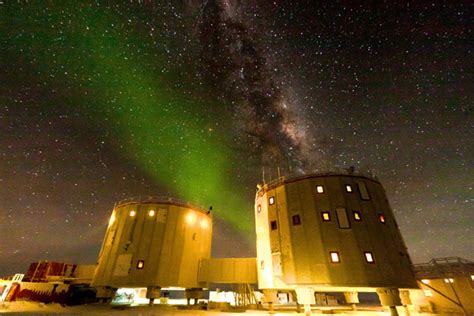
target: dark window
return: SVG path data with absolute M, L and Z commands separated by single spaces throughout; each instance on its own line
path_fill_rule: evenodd
M 345 208 L 336 208 L 336 213 L 339 226 L 339 228 L 343 229 L 347 229 L 350 228 L 350 224 L 347 213 Z
M 277 228 L 277 221 L 271 221 L 271 230 L 276 230 Z
M 294 215 L 293 214 L 292 219 L 293 226 L 300 225 L 301 225 L 301 222 L 300 215 Z
M 143 269 L 144 267 L 144 260 L 138 260 L 137 265 L 137 269 Z
M 325 221 L 331 221 L 331 219 L 330 212 L 324 211 L 325 212 L 321 212 L 322 220 Z
M 324 193 L 324 189 L 323 185 L 317 185 L 316 187 L 316 191 L 318 194 L 322 194 Z
M 275 203 L 275 199 L 272 195 L 269 199 L 269 204 L 272 205 Z
M 366 186 L 365 183 L 361 182 L 359 182 L 357 183 L 358 187 L 360 196 L 362 200 L 370 200 L 370 196 Z
M 353 217 L 355 221 L 360 221 L 362 220 L 361 215 L 359 211 L 353 211 Z
M 384 224 L 385 224 L 386 220 L 385 222 L 385 217 L 383 213 L 379 213 L 378 215 L 379 217 L 379 221 Z
M 375 262 L 372 252 L 366 252 L 368 251 L 364 252 L 364 254 L 365 258 L 368 263 L 373 263 L 371 264 L 375 263 Z

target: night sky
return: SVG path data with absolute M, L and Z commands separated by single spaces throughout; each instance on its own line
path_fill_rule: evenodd
M 141 195 L 172 196 L 206 207 L 212 205 L 215 218 L 213 256 L 254 256 L 253 201 L 257 183 L 277 177 L 277 167 L 283 175 L 344 169 L 354 166 L 357 171 L 374 173 L 384 185 L 413 262 L 424 262 L 434 257 L 459 256 L 474 260 L 474 144 L 472 28 L 472 1 L 425 2 L 366 1 L 356 5 L 351 1 L 188 0 L 184 1 L 129 1 L 117 4 L 89 2 L 0 1 L 0 275 L 25 271 L 30 262 L 46 259 L 79 263 L 95 263 L 114 203 L 120 199 Z

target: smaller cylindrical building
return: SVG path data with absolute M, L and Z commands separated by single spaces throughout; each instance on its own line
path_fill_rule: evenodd
M 159 296 L 159 289 L 164 287 L 201 288 L 207 285 L 197 280 L 200 259 L 210 258 L 212 235 L 212 217 L 208 211 L 192 205 L 168 198 L 149 197 L 145 198 L 133 198 L 121 201 L 116 204 L 112 213 L 100 253 L 92 285 L 98 288 L 98 298 L 111 298 L 114 289 L 125 287 L 148 287 L 147 297 L 151 299 Z

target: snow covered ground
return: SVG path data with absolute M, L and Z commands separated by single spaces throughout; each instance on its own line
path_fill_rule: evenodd
M 35 302 L 23 301 L 18 301 L 14 302 L 6 302 L 0 303 L 0 313 L 26 314 L 35 315 L 58 313 L 63 314 L 102 315 L 138 315 L 142 316 L 149 315 L 183 316 L 192 315 L 207 315 L 211 316 L 218 315 L 231 315 L 235 316 L 236 312 L 248 315 L 269 315 L 268 311 L 248 311 L 234 310 L 229 312 L 196 310 L 192 310 L 183 308 L 179 308 L 176 306 L 164 306 L 156 305 L 152 307 L 147 306 L 121 307 L 106 305 L 100 305 L 62 306 L 58 304 L 44 304 Z M 389 315 L 391 313 L 368 308 L 358 312 L 338 309 L 314 309 L 312 314 L 362 315 L 372 316 L 381 315 Z M 305 314 L 297 314 L 295 310 L 286 310 L 284 311 L 277 311 L 274 315 L 286 315 L 290 314 L 299 315 Z M 411 315 L 434 315 L 425 313 L 421 314 L 411 311 Z M 406 315 L 401 308 L 399 312 L 401 316 Z

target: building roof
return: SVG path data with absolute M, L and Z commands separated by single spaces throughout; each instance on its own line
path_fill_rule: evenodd
M 257 192 L 264 191 L 262 192 L 272 189 L 281 185 L 306 179 L 322 177 L 341 176 L 346 176 L 358 178 L 363 178 L 380 184 L 380 182 L 376 176 L 369 173 L 363 173 L 349 169 L 341 169 L 336 171 L 316 172 L 299 175 L 281 176 L 278 178 L 262 184 L 257 184 Z
M 423 278 L 441 278 L 449 276 L 455 276 L 470 275 L 474 274 L 474 262 L 458 257 L 445 257 L 443 258 L 435 258 L 426 263 L 416 264 L 415 263 L 414 268 L 415 272 L 418 279 Z
M 116 203 L 114 207 L 119 207 L 131 204 L 163 204 L 174 205 L 192 209 L 209 215 L 211 213 L 204 208 L 190 203 L 189 202 L 170 197 L 156 196 L 136 196 L 138 197 L 133 197 L 121 200 Z

